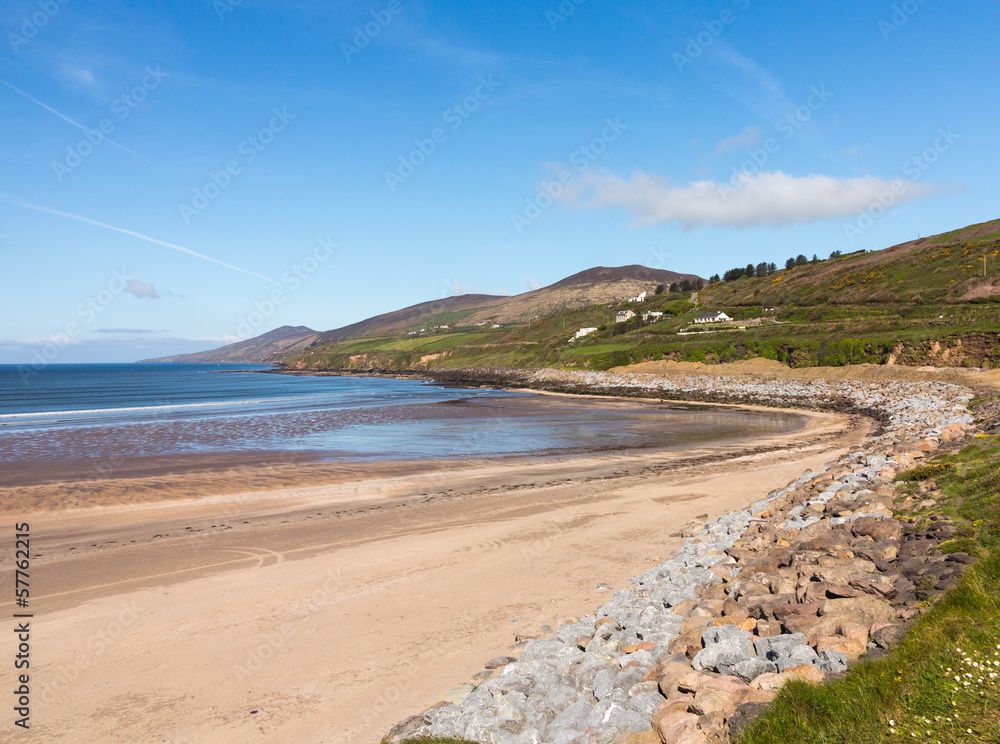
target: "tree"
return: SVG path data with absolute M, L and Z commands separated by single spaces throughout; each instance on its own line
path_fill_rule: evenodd
M 814 253 L 814 254 L 811 260 L 811 263 L 815 264 L 816 263 L 819 261 L 817 254 Z
M 710 277 L 709 282 L 711 284 L 713 284 L 721 282 L 720 274 L 716 273 Z
M 785 263 L 785 269 L 790 270 L 796 266 L 796 262 L 795 258 L 788 258 Z
M 766 276 L 769 272 L 769 264 L 765 262 L 760 262 L 755 268 L 755 272 L 757 277 L 762 277 Z
M 700 291 L 700 290 L 704 288 L 704 281 L 700 278 L 698 278 L 695 283 L 694 281 L 694 286 L 693 288 Z
M 658 284 L 660 285 L 657 285 L 654 291 L 655 296 L 656 295 L 660 295 L 664 293 L 665 289 L 665 288 L 663 284 Z
M 690 280 L 684 279 L 680 284 L 680 291 L 684 292 L 688 292 L 692 289 Z
M 755 268 L 752 264 L 748 264 L 744 272 L 747 276 L 751 278 L 755 276 Z
M 771 262 L 768 266 L 768 273 L 771 274 L 775 273 L 777 271 L 777 267 L 775 263 Z
M 674 293 L 679 291 L 679 284 L 675 282 L 671 284 L 669 288 L 669 292 Z
M 839 250 L 833 250 L 830 255 L 830 259 L 840 258 L 842 256 L 842 252 Z
M 808 260 L 804 254 L 800 254 L 796 257 L 795 262 L 796 266 L 802 266 L 807 264 Z

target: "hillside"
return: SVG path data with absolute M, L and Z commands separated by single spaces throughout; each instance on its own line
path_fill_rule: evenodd
M 426 325 L 447 325 L 467 316 L 474 311 L 495 306 L 508 300 L 506 296 L 475 294 L 466 294 L 424 302 L 395 311 L 379 315 L 339 328 L 320 333 L 316 343 L 325 344 L 348 338 L 378 333 L 389 333 L 403 331 Z
M 879 250 L 804 262 L 789 269 L 766 271 L 763 276 L 743 276 L 715 282 L 701 291 L 653 294 L 643 303 L 619 304 L 620 300 L 636 293 L 611 289 L 619 272 L 655 271 L 643 267 L 597 268 L 471 314 L 441 330 L 342 339 L 287 358 L 288 365 L 297 368 L 405 369 L 432 367 L 554 367 L 604 369 L 642 361 L 668 360 L 716 363 L 759 357 L 795 367 L 860 363 L 1000 368 L 1000 223 L 999 219 Z M 720 325 L 694 324 L 696 314 L 723 310 L 736 321 Z M 638 317 L 616 324 L 615 313 L 621 310 L 662 313 L 653 323 Z M 598 329 L 578 339 L 570 339 L 582 327 Z M 660 277 L 642 273 L 635 278 L 651 283 Z
M 553 284 L 509 298 L 493 307 L 476 313 L 465 319 L 471 326 L 478 322 L 507 324 L 516 323 L 525 323 L 568 310 L 619 300 L 637 295 L 644 291 L 652 293 L 657 285 L 667 286 L 684 280 L 695 281 L 699 276 L 635 265 L 618 267 L 597 267 L 579 272 Z
M 311 344 L 318 332 L 304 326 L 283 326 L 256 337 L 208 351 L 141 360 L 142 363 L 266 363 L 306 348 Z

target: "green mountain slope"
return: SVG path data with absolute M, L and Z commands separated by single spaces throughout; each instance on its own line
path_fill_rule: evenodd
M 717 362 L 760 356 L 796 366 L 837 365 L 858 363 L 994 367 L 1000 364 L 1000 219 L 913 241 L 880 251 L 858 253 L 812 262 L 760 276 L 717 282 L 699 292 L 667 292 L 640 303 L 605 302 L 566 308 L 526 322 L 506 324 L 501 328 L 470 325 L 480 312 L 448 324 L 449 328 L 417 334 L 383 334 L 319 345 L 286 359 L 290 367 L 303 368 L 405 369 L 427 367 L 555 366 L 599 369 L 652 359 Z M 694 324 L 697 314 L 722 310 L 736 320 L 733 324 Z M 638 317 L 616 324 L 614 315 L 621 310 L 664 313 L 653 323 Z M 581 338 L 569 340 L 582 326 L 599 329 Z

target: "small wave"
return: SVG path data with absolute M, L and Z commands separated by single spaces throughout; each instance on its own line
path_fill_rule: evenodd
M 123 413 L 178 410 L 196 408 L 213 408 L 217 407 L 251 405 L 257 404 L 285 402 L 296 399 L 290 398 L 286 399 L 254 399 L 234 401 L 223 401 L 147 406 L 135 406 L 112 408 L 87 409 L 0 414 L 0 420 L 7 419 L 22 419 L 64 417 L 88 415 L 111 415 Z

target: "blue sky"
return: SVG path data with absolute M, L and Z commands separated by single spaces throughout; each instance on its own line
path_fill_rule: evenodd
M 289 323 L 325 330 L 418 302 L 462 292 L 516 294 L 593 266 L 637 263 L 707 276 L 737 265 L 833 251 L 881 248 L 923 235 L 1000 217 L 997 210 L 999 88 L 996 2 L 870 2 L 820 6 L 750 0 L 663 3 L 609 2 L 470 3 L 193 0 L 189 3 L 7 0 L 0 11 L 0 265 L 0 363 L 118 361 L 209 348 Z

